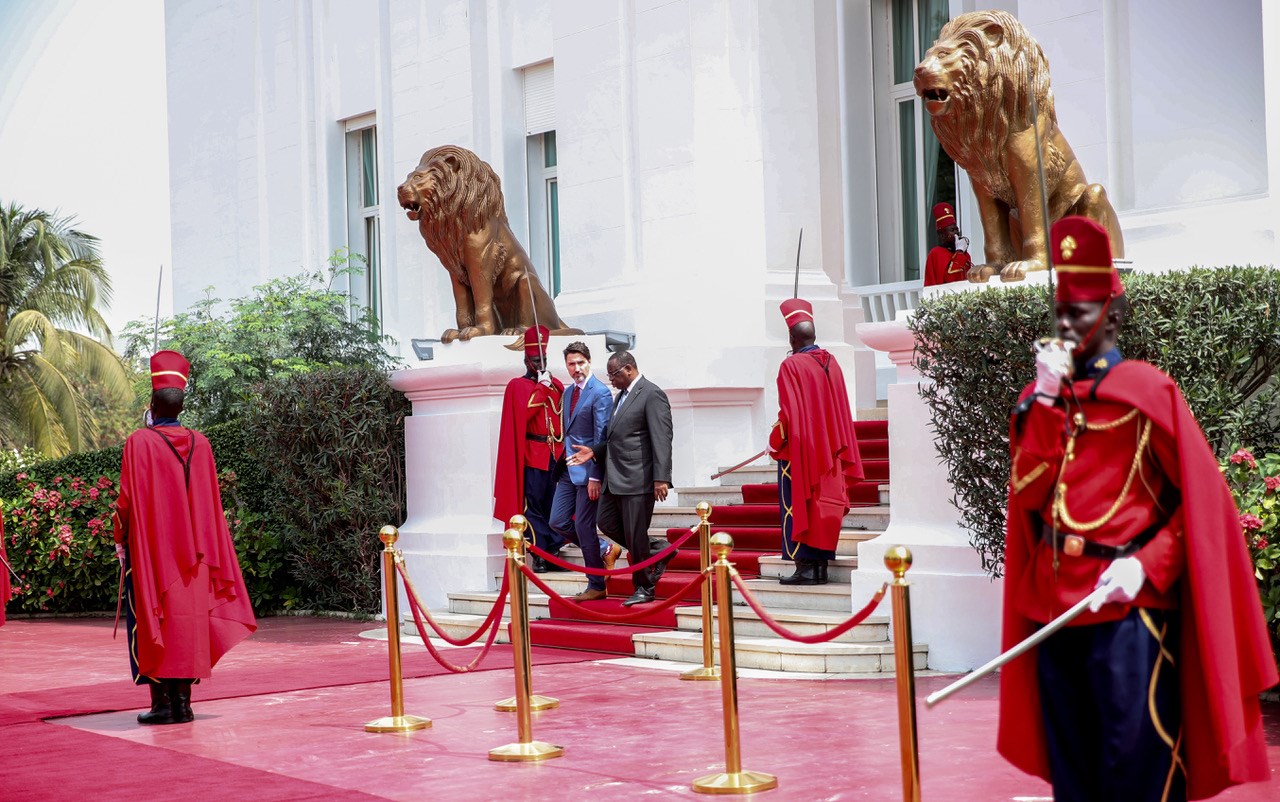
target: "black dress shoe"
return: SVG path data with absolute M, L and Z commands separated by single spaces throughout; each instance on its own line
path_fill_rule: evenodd
M 783 577 L 779 580 L 781 585 L 814 585 L 819 584 L 817 576 L 817 567 L 815 563 L 809 561 L 795 560 L 795 572 L 788 577 Z
M 653 591 L 645 588 L 637 588 L 635 592 L 623 602 L 623 606 L 628 607 L 644 603 L 653 602 L 655 599 Z
M 828 562 L 825 560 L 815 562 L 816 574 L 816 584 L 828 584 Z
M 544 572 L 566 572 L 570 570 L 550 561 L 543 559 Z M 552 555 L 557 557 L 560 555 L 556 554 Z
M 653 565 L 650 569 L 651 580 L 656 584 L 658 580 L 665 572 L 669 564 L 674 559 L 675 553 L 674 550 L 671 554 Z
M 549 566 L 547 562 L 542 558 L 535 555 L 532 561 L 532 571 L 537 574 L 542 574 L 548 572 Z

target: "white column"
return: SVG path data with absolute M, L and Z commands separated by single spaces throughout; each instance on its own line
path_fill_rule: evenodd
M 958 512 L 951 502 L 953 491 L 935 445 L 930 411 L 918 389 L 925 382 L 913 366 L 915 339 L 901 314 L 897 320 L 881 323 L 863 323 L 856 326 L 859 337 L 869 348 L 886 352 L 897 368 L 897 381 L 888 387 L 891 494 L 891 522 L 883 534 L 858 546 L 858 567 L 852 578 L 855 610 L 891 575 L 883 566 L 883 555 L 891 546 L 906 545 L 913 554 L 913 565 L 907 576 L 911 584 L 913 639 L 929 646 L 928 668 L 936 670 L 965 671 L 980 665 L 999 653 L 1001 582 L 988 577 L 958 520 Z M 975 421 L 974 425 L 1004 425 L 1000 422 Z

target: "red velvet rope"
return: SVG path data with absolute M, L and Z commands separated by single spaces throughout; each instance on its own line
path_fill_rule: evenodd
M 492 623 L 488 630 L 488 637 L 480 651 L 471 662 L 464 666 L 459 666 L 444 659 L 427 634 L 423 626 L 420 614 L 421 610 L 414 594 L 410 593 L 408 597 L 408 603 L 420 636 L 429 652 L 438 663 L 449 671 L 455 673 L 466 673 L 475 669 L 488 653 L 494 642 L 501 626 L 500 618 Z M 504 589 L 500 595 L 495 610 L 501 610 L 505 605 L 506 599 L 505 582 Z M 486 628 L 482 626 L 476 634 L 484 632 Z
M 646 604 L 643 610 L 633 613 L 607 613 L 585 607 L 561 596 L 543 582 L 539 576 L 531 571 L 528 566 L 521 564 L 521 570 L 531 582 L 550 597 L 566 605 L 574 612 L 580 614 L 584 619 L 612 622 L 638 621 L 654 613 L 668 609 L 678 604 L 692 604 L 683 598 L 686 592 L 698 586 L 707 579 L 707 574 L 700 573 L 671 596 L 656 604 Z
M 664 550 L 644 561 L 624 568 L 611 570 L 594 568 L 567 562 L 531 543 L 527 544 L 528 550 L 544 560 L 569 570 L 597 576 L 621 576 L 630 574 L 637 570 L 650 567 L 668 555 L 673 553 L 696 533 L 696 529 L 691 529 Z
M 500 618 L 508 591 L 509 578 L 504 571 L 497 601 L 479 628 L 470 635 L 460 639 L 455 639 L 446 634 L 434 621 L 425 607 L 421 608 L 428 624 L 439 638 L 454 646 L 466 646 L 475 642 L 495 620 Z M 403 563 L 397 561 L 396 567 L 404 584 L 407 597 L 415 604 L 421 607 L 420 603 L 406 573 Z
M 861 623 L 873 612 L 883 598 L 888 587 L 887 582 L 875 593 L 868 604 L 849 619 L 827 632 L 806 636 L 798 635 L 784 627 L 771 617 L 767 612 L 753 597 L 735 569 L 732 574 L 734 584 L 750 607 L 771 630 L 780 636 L 793 641 L 810 644 L 829 642 Z

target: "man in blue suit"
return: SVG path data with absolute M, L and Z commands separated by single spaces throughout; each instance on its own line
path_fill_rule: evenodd
M 611 569 L 621 552 L 621 547 L 597 536 L 597 508 L 601 487 L 601 468 L 593 459 L 582 464 L 566 465 L 562 456 L 556 470 L 558 477 L 550 517 L 550 525 L 558 542 L 554 544 L 558 549 L 567 540 L 576 541 L 582 550 L 584 562 L 589 567 Z M 569 344 L 564 350 L 565 364 L 572 383 L 564 398 L 562 412 L 564 442 L 567 448 L 575 444 L 590 444 L 602 440 L 611 416 L 613 400 L 608 388 L 591 374 L 590 353 L 586 344 L 580 341 Z M 603 599 L 606 595 L 604 577 L 588 576 L 588 589 L 573 597 L 578 601 Z

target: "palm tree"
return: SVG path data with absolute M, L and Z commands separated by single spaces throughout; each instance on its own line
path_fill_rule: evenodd
M 74 228 L 74 221 L 40 210 L 28 210 L 15 203 L 0 204 L 0 445 L 9 448 L 29 445 L 51 457 L 82 449 L 97 426 L 92 411 L 75 379 L 84 376 L 100 384 L 107 392 L 125 397 L 130 391 L 126 370 L 118 355 L 109 346 L 111 333 L 97 306 L 110 301 L 111 283 L 99 255 L 96 238 Z

